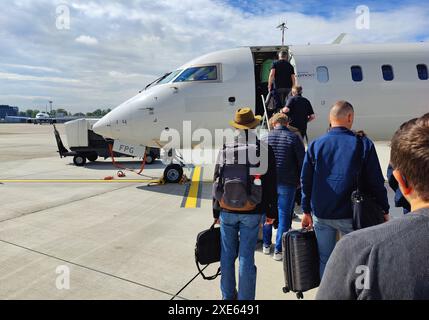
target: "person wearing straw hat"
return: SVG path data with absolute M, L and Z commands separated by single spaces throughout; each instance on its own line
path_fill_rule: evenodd
M 237 111 L 234 118 L 229 124 L 237 130 L 234 142 L 225 144 L 219 154 L 215 169 L 213 191 L 213 215 L 216 222 L 220 223 L 221 239 L 221 291 L 223 300 L 254 300 L 256 288 L 256 269 L 254 255 L 258 238 L 259 226 L 262 214 L 267 213 L 267 223 L 273 224 L 278 217 L 277 206 L 277 187 L 276 165 L 274 153 L 271 147 L 257 139 L 254 129 L 260 125 L 262 117 L 254 115 L 250 108 L 242 108 Z M 239 257 L 239 280 L 237 291 L 235 263 Z M 253 154 L 259 162 L 251 161 Z
M 233 121 L 232 119 L 229 123 L 232 127 L 241 130 L 249 130 L 256 129 L 260 124 L 262 120 L 262 116 L 258 115 L 255 116 L 253 112 L 250 108 L 243 108 L 236 111 L 235 116 Z

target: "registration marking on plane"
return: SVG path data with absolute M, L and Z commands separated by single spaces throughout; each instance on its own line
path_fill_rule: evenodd
M 203 168 L 198 166 L 193 169 L 192 174 L 192 179 L 191 183 L 188 187 L 185 192 L 185 195 L 182 204 L 181 208 L 199 208 L 201 205 L 202 180 L 202 178 Z

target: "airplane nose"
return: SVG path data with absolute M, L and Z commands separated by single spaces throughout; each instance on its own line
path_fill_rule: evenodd
M 96 122 L 93 126 L 93 131 L 97 134 L 102 136 L 106 138 L 113 138 L 112 135 L 111 125 L 110 121 L 106 115 L 105 117 Z

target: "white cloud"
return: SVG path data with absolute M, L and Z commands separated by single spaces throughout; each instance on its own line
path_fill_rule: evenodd
M 142 77 L 145 75 L 134 73 L 125 73 L 117 71 L 111 71 L 107 74 L 113 78 L 127 78 L 134 77 L 132 78 L 138 77 Z
M 98 45 L 98 39 L 90 36 L 85 35 L 81 35 L 74 40 L 78 43 L 79 43 L 87 45 L 92 46 Z
M 16 64 L 7 64 L 1 63 L 0 66 L 6 67 L 9 68 L 14 68 L 28 70 L 34 71 L 38 71 L 54 73 L 60 73 L 61 71 L 57 69 L 47 67 L 37 66 L 26 65 Z
M 15 99 L 26 100 L 30 101 L 37 100 L 50 101 L 52 98 L 49 96 L 44 96 L 26 95 L 0 95 L 0 99 Z
M 55 77 L 41 77 L 29 75 L 25 75 L 13 73 L 0 72 L 0 79 L 3 79 L 17 81 L 31 81 L 50 82 L 68 84 L 76 84 L 81 82 L 80 80 Z
M 161 38 L 159 36 L 151 35 L 143 35 L 142 37 L 142 41 L 149 43 L 152 42 L 157 42 L 161 41 Z
M 195 57 L 212 51 L 241 46 L 280 44 L 281 34 L 276 28 L 280 21 L 287 19 L 289 29 L 286 34 L 286 42 L 290 44 L 331 43 L 340 33 L 345 32 L 349 35 L 344 42 L 402 42 L 429 37 L 429 6 L 415 2 L 412 6 L 405 0 L 402 6 L 389 5 L 381 11 L 371 10 L 371 30 L 360 31 L 355 28 L 356 12 L 352 6 L 331 4 L 336 15 L 304 14 L 296 11 L 301 5 L 285 3 L 278 0 L 269 0 L 258 3 L 242 0 L 257 8 L 250 13 L 234 7 L 223 0 L 139 0 L 123 2 L 94 0 L 85 2 L 78 0 L 19 0 L 20 6 L 6 5 L 0 14 L 0 51 L 2 55 L 0 79 L 0 95 L 52 96 L 53 100 L 70 107 L 72 111 L 85 111 L 99 107 L 114 107 L 135 94 L 157 76 L 170 71 Z M 67 31 L 55 29 L 55 4 L 68 3 L 71 9 L 71 29 Z M 2 98 L 2 103 L 19 104 L 21 100 L 15 100 L 11 97 L 9 101 Z M 60 71 L 62 77 L 49 77 L 47 72 Z M 309 2 L 303 1 L 303 7 Z

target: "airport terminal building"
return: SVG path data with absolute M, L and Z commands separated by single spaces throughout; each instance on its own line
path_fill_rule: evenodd
M 0 119 L 5 119 L 7 115 L 8 116 L 18 116 L 19 111 L 18 107 L 14 107 L 7 105 L 0 105 Z

